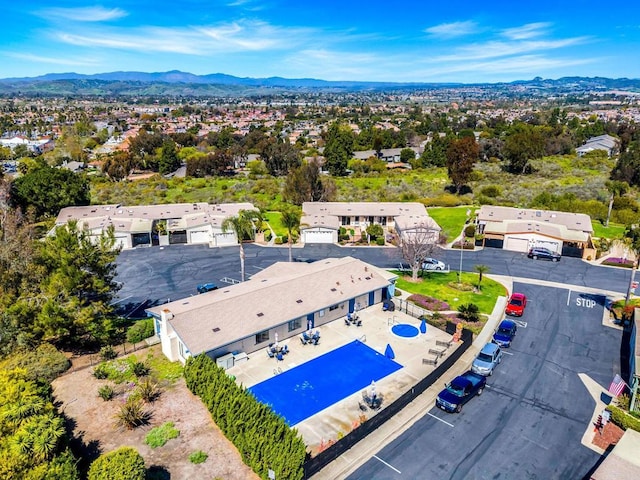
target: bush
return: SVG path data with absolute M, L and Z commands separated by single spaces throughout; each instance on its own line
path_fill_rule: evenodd
M 489 185 L 487 186 L 482 188 L 480 192 L 483 195 L 487 197 L 494 198 L 501 196 L 502 192 L 501 188 L 499 186 L 493 185 Z
M 99 457 L 92 463 L 88 473 L 88 480 L 145 480 L 146 470 L 143 457 L 133 447 L 122 447 L 114 451 L 104 454 Z
M 100 358 L 104 361 L 108 361 L 116 358 L 117 357 L 117 353 L 113 347 L 109 345 L 108 346 L 102 347 L 100 351 Z
M 480 321 L 480 314 L 479 307 L 473 303 L 463 304 L 459 306 L 458 311 L 458 317 L 466 322 L 476 323 Z
M 151 448 L 155 448 L 163 446 L 167 443 L 168 440 L 173 439 L 178 437 L 180 433 L 179 430 L 175 429 L 173 422 L 167 422 L 159 427 L 155 427 L 149 432 L 145 438 L 145 443 L 151 447 Z
M 0 364 L 0 368 L 8 371 L 17 368 L 24 368 L 27 372 L 27 379 L 34 381 L 42 381 L 49 383 L 61 374 L 65 372 L 70 366 L 70 362 L 63 353 L 58 350 L 52 345 L 48 343 L 43 343 L 34 349 L 26 350 L 19 350 L 15 352 L 8 358 Z
M 102 398 L 104 401 L 108 401 L 112 400 L 115 394 L 114 388 L 109 385 L 103 385 L 105 386 L 101 386 L 98 390 L 98 396 Z
M 189 461 L 194 464 L 198 464 L 203 463 L 207 460 L 208 456 L 206 453 L 200 450 L 189 455 Z
M 640 419 L 628 414 L 620 408 L 612 405 L 610 405 L 606 408 L 611 412 L 611 421 L 618 426 L 624 430 L 631 429 L 640 432 Z
M 379 246 L 383 246 L 385 245 L 385 241 L 384 237 L 380 237 L 376 238 L 376 244 Z
M 274 241 L 274 242 L 276 245 L 280 245 L 284 242 L 282 242 L 282 238 L 278 236 L 277 235 Z
M 436 312 L 439 311 L 450 310 L 450 306 L 445 302 L 435 298 L 424 295 L 418 294 L 412 294 L 406 299 L 409 301 L 427 310 Z
M 476 226 L 473 224 L 469 224 L 471 225 L 467 225 L 464 229 L 464 235 L 466 238 L 470 238 L 475 236 L 476 230 Z
M 148 375 L 150 371 L 149 367 L 145 364 L 142 362 L 135 362 L 132 366 L 131 368 L 133 373 L 136 377 L 143 377 Z
M 147 318 L 149 319 L 144 319 L 137 322 L 127 329 L 126 337 L 128 342 L 134 344 L 138 343 L 149 337 L 155 335 L 154 322 L 153 318 Z
M 120 408 L 120 410 L 115 417 L 117 426 L 124 427 L 130 430 L 132 430 L 137 427 L 148 423 L 151 417 L 150 413 L 145 410 L 141 401 L 130 399 Z
M 271 231 L 267 231 L 264 236 L 264 240 L 268 242 L 269 241 L 271 240 L 272 236 L 272 235 Z
M 102 362 L 97 366 L 95 367 L 93 372 L 93 376 L 98 379 L 104 379 L 108 378 L 108 368 L 106 363 Z
M 148 403 L 150 403 L 156 400 L 160 394 L 160 391 L 157 384 L 151 380 L 152 379 L 147 378 L 137 386 L 137 393 L 142 400 Z

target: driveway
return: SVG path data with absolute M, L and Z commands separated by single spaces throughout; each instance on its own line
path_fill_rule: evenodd
M 530 299 L 514 343 L 492 377 L 488 377 L 488 386 L 483 395 L 469 402 L 460 414 L 447 414 L 434 407 L 398 438 L 378 452 L 348 478 L 363 479 L 437 478 L 442 479 L 579 479 L 584 477 L 599 459 L 600 455 L 582 445 L 581 440 L 585 430 L 591 428 L 590 423 L 595 404 L 577 373 L 586 373 L 600 384 L 607 386 L 617 371 L 619 363 L 621 331 L 602 325 L 604 296 L 583 296 L 567 290 L 520 283 L 515 283 L 514 290 L 526 294 Z

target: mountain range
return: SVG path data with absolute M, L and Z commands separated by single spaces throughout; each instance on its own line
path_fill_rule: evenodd
M 504 89 L 527 88 L 533 91 L 599 91 L 617 89 L 640 93 L 640 79 L 592 77 L 565 77 L 557 79 L 544 79 L 537 77 L 531 80 L 524 80 L 505 83 L 482 83 L 474 84 L 450 83 L 331 81 L 310 78 L 290 79 L 280 77 L 258 78 L 240 77 L 219 73 L 199 75 L 172 69 L 172 71 L 151 73 L 131 71 L 121 71 L 87 75 L 75 73 L 52 73 L 35 77 L 9 78 L 0 79 L 0 94 L 55 95 L 146 95 L 225 96 L 260 95 L 298 91 L 332 92 L 401 90 L 410 89 L 433 89 L 474 87 Z

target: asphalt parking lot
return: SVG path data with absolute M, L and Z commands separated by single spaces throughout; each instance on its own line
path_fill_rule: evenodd
M 488 377 L 488 386 L 482 396 L 472 399 L 459 414 L 449 414 L 434 408 L 397 439 L 378 452 L 348 478 L 353 479 L 398 479 L 402 478 L 447 479 L 582 479 L 601 457 L 582 445 L 581 439 L 590 422 L 595 404 L 577 373 L 585 373 L 605 387 L 611 381 L 619 365 L 621 331 L 602 325 L 604 296 L 584 296 L 567 290 L 520 283 L 516 283 L 513 290 L 527 294 L 529 302 L 516 338 L 493 376 Z

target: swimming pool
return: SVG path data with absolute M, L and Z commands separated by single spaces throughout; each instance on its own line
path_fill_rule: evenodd
M 296 424 L 371 384 L 372 380 L 378 381 L 403 367 L 387 357 L 357 340 L 273 377 L 249 388 L 259 401 L 268 405 L 291 426 Z

